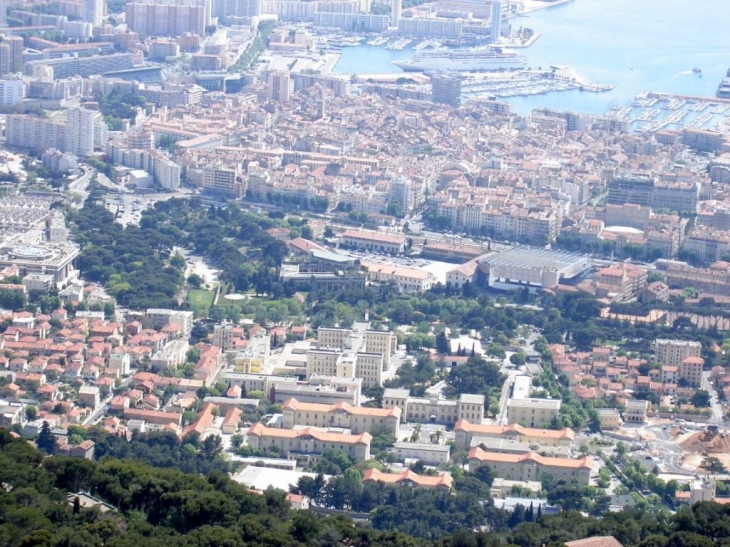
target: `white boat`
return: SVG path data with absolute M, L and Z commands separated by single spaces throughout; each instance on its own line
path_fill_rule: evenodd
M 526 65 L 526 59 L 516 52 L 494 47 L 484 47 L 460 50 L 428 51 L 419 52 L 409 59 L 393 62 L 406 72 L 447 70 L 452 71 L 492 71 L 516 69 L 523 69 Z

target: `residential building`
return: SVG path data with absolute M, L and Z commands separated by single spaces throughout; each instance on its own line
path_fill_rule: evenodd
M 103 0 L 83 0 L 82 7 L 82 17 L 83 21 L 91 24 L 94 26 L 100 26 L 104 17 L 105 3 Z
M 80 387 L 78 391 L 79 403 L 81 405 L 92 409 L 96 409 L 100 404 L 100 391 L 98 387 L 94 386 L 85 385 Z
M 145 328 L 160 329 L 168 325 L 177 325 L 181 332 L 181 338 L 188 339 L 192 330 L 194 313 L 191 311 L 186 311 L 163 309 L 151 309 L 146 310 L 145 316 L 143 321 Z
M 469 469 L 472 473 L 482 466 L 487 466 L 492 470 L 496 477 L 512 480 L 531 481 L 539 481 L 543 476 L 550 475 L 554 481 L 565 481 L 569 484 L 575 481 L 580 485 L 585 486 L 589 485 L 593 463 L 590 457 L 578 459 L 544 457 L 530 452 L 525 454 L 508 454 L 487 452 L 475 446 L 468 454 Z
M 406 470 L 400 473 L 385 473 L 375 469 L 368 469 L 363 476 L 363 482 L 381 482 L 387 485 L 401 485 L 413 487 L 428 488 L 437 488 L 445 490 L 450 490 L 453 485 L 453 479 L 449 473 L 441 473 L 435 476 L 419 475 L 410 470 Z
M 269 101 L 283 103 L 289 102 L 294 92 L 294 80 L 289 72 L 279 71 L 271 72 L 268 76 L 268 86 L 267 97 Z
M 267 428 L 260 424 L 254 424 L 247 432 L 248 445 L 255 449 L 261 449 L 271 446 L 278 446 L 283 457 L 298 456 L 319 456 L 326 450 L 340 450 L 356 461 L 365 461 L 370 459 L 370 443 L 372 438 L 370 434 L 366 432 L 356 435 L 326 432 L 312 428 L 293 430 L 274 428 Z
M 150 360 L 150 367 L 153 371 L 176 370 L 182 364 L 186 363 L 186 356 L 189 349 L 189 344 L 187 340 L 171 340 L 159 351 L 154 354 Z
M 679 383 L 685 382 L 689 387 L 700 388 L 702 381 L 702 375 L 704 364 L 704 359 L 692 356 L 690 357 L 686 357 L 678 367 Z
M 648 400 L 640 400 L 632 399 L 627 401 L 624 413 L 624 421 L 628 423 L 644 423 L 646 420 L 649 404 Z
M 292 429 L 298 426 L 329 428 L 343 428 L 348 429 L 354 434 L 365 432 L 372 433 L 374 429 L 381 429 L 389 431 L 394 437 L 398 438 L 401 412 L 399 408 L 386 409 L 363 407 L 355 407 L 345 403 L 338 403 L 333 405 L 314 403 L 303 403 L 293 398 L 284 403 L 282 410 L 283 416 L 282 425 L 283 429 Z
M 21 76 L 14 74 L 10 74 L 0 78 L 0 106 L 5 107 L 15 105 L 22 102 L 25 96 L 25 86 Z
M 656 361 L 663 365 L 680 366 L 687 357 L 701 357 L 701 346 L 700 342 L 683 340 L 657 339 L 654 343 Z
M 206 33 L 206 27 L 210 25 L 211 11 L 211 0 L 135 0 L 126 4 L 126 19 L 127 27 L 133 31 L 151 36 L 163 36 L 176 37 L 189 32 L 203 37 Z
M 260 374 L 266 371 L 270 356 L 270 337 L 266 335 L 255 336 L 255 337 L 248 341 L 248 345 L 242 350 L 237 352 L 234 358 L 234 370 L 238 372 L 242 372 L 246 374 Z
M 556 399 L 539 399 L 535 398 L 519 399 L 510 398 L 507 405 L 508 409 L 507 416 L 509 424 L 518 424 L 530 427 L 545 427 L 558 417 L 561 405 L 561 401 Z

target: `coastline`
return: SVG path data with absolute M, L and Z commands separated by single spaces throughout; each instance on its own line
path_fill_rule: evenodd
M 534 33 L 527 42 L 520 44 L 513 44 L 508 43 L 504 46 L 510 49 L 525 49 L 531 47 L 542 35 L 541 33 L 535 32 Z
M 552 2 L 542 1 L 538 2 L 533 0 L 529 2 L 530 6 L 526 8 L 507 18 L 513 18 L 523 16 L 533 12 L 558 6 L 566 4 L 574 0 L 556 0 Z

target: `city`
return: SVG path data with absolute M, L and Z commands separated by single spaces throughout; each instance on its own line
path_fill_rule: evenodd
M 619 71 L 598 73 L 560 57 L 545 63 L 539 44 L 552 38 L 542 16 L 565 17 L 597 0 L 126 0 L 64 0 L 51 3 L 9 2 L 0 12 L 0 471 L 6 513 L 0 517 L 0 543 L 10 545 L 283 545 L 321 547 L 357 545 L 676 547 L 725 541 L 730 499 L 730 104 L 724 92 L 729 68 L 706 61 L 688 71 L 675 89 L 632 89 L 632 100 L 596 113 L 555 108 L 555 97 L 601 97 L 626 88 Z M 687 94 L 687 85 L 718 87 L 715 96 Z

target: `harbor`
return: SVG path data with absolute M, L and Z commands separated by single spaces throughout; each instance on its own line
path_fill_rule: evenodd
M 644 133 L 654 133 L 664 130 L 681 130 L 687 128 L 717 131 L 726 134 L 730 134 L 730 126 L 728 122 L 730 111 L 730 101 L 710 97 L 680 96 L 665 93 L 651 92 L 642 92 L 637 95 L 632 103 L 622 107 L 614 106 L 606 113 L 606 117 L 628 123 L 630 128 L 634 131 Z

